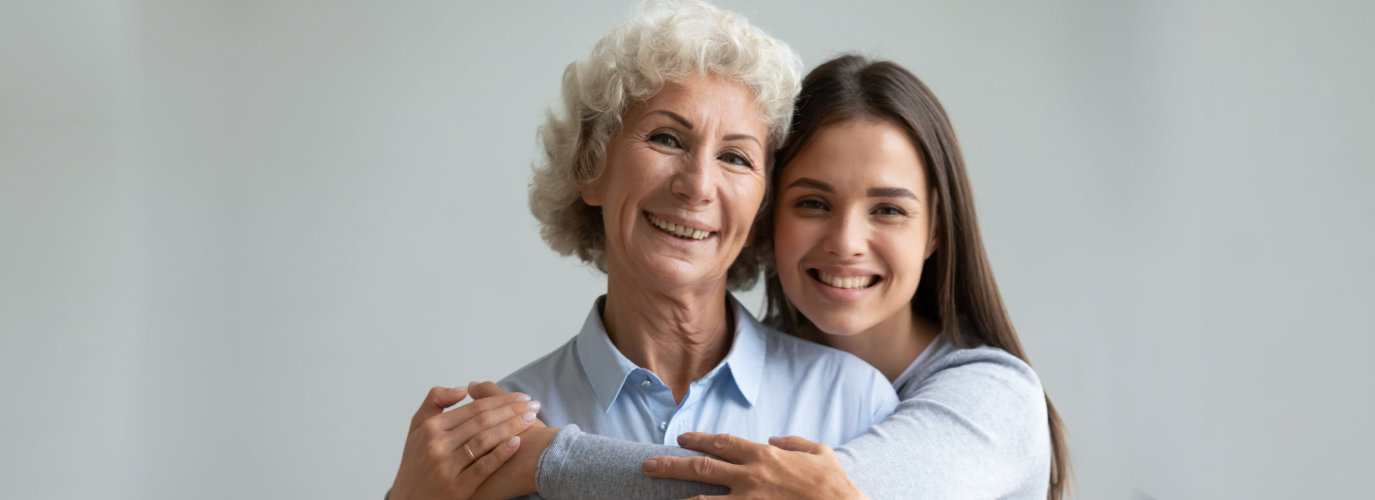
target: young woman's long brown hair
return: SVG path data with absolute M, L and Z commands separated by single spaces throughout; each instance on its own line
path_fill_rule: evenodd
M 771 176 L 771 193 L 776 192 L 782 171 L 819 130 L 841 122 L 878 119 L 888 121 L 904 129 L 919 150 L 935 194 L 932 213 L 939 246 L 924 265 L 920 282 L 912 301 L 914 313 L 937 323 L 948 340 L 960 348 L 986 344 L 1003 350 L 1029 364 L 1000 295 L 980 236 L 968 177 L 952 125 L 939 101 L 919 79 L 897 64 L 885 61 L 871 62 L 860 56 L 848 55 L 831 60 L 807 74 L 799 97 L 790 135 L 779 152 Z M 1048 500 L 1062 499 L 1067 485 L 1070 467 L 1061 419 L 1047 396 L 1048 421 L 1052 451 Z M 784 332 L 793 332 L 808 324 L 784 295 L 775 267 L 766 266 L 767 322 Z M 772 217 L 770 212 L 761 217 L 761 243 L 767 245 L 772 236 Z

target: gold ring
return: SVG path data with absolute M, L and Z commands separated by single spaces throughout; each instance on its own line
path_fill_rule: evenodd
M 466 443 L 465 443 L 462 448 L 466 453 L 470 460 L 470 462 L 475 462 L 476 458 L 474 454 Z

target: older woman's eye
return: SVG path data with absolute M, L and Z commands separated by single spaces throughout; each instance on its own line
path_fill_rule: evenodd
M 754 168 L 747 158 L 740 154 L 736 153 L 726 153 L 720 157 L 721 160 L 731 164 L 743 167 L 749 169 Z
M 655 133 L 648 138 L 650 142 L 667 147 L 678 149 L 682 148 L 681 142 L 679 141 L 677 137 L 667 133 Z

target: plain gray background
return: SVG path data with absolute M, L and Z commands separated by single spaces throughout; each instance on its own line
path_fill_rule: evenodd
M 525 202 L 542 110 L 555 103 L 562 69 L 630 13 L 630 2 L 170 1 L 5 2 L 0 22 L 0 373 L 5 389 L 0 417 L 0 498 L 378 498 L 394 478 L 409 418 L 430 386 L 498 378 L 566 341 L 604 286 L 600 275 L 545 248 Z M 809 68 L 843 50 L 896 60 L 925 80 L 943 101 L 964 144 L 992 263 L 1028 353 L 1067 423 L 1080 498 L 1365 498 L 1375 448 L 1371 319 L 1375 152 L 1375 39 L 1369 2 L 835 2 L 721 1 L 795 47 Z

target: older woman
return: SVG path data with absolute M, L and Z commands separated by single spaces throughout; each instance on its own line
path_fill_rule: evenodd
M 726 432 L 757 441 L 788 433 L 835 445 L 858 436 L 892 412 L 897 397 L 883 375 L 853 356 L 788 336 L 761 325 L 727 293 L 727 286 L 751 284 L 757 274 L 757 258 L 740 252 L 752 239 L 753 223 L 763 202 L 773 153 L 786 135 L 801 66 L 792 50 L 739 17 L 695 1 L 684 5 L 650 4 L 596 45 L 590 58 L 568 66 L 563 79 L 564 116 L 551 116 L 542 133 L 548 162 L 536 171 L 530 203 L 550 247 L 595 265 L 608 276 L 607 294 L 596 300 L 578 334 L 565 345 L 507 378 L 501 385 L 539 400 L 544 422 L 628 440 L 667 444 L 686 431 Z M 519 454 L 520 438 L 505 439 L 531 422 L 536 405 L 519 394 L 485 398 L 454 410 L 440 412 L 464 397 L 461 390 L 435 389 L 416 414 L 392 497 L 467 496 L 497 466 L 515 456 L 503 471 L 532 478 L 536 458 Z M 520 435 L 543 449 L 557 430 L 537 426 Z M 532 481 L 493 481 L 526 485 L 499 495 L 535 493 Z

